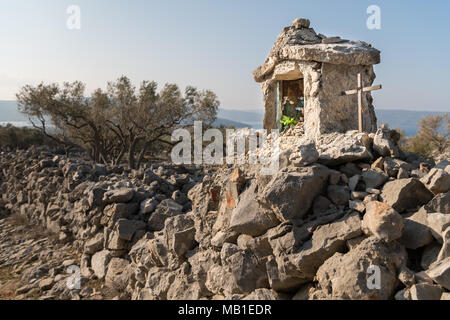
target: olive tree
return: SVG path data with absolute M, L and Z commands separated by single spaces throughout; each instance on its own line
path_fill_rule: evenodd
M 126 156 L 130 169 L 139 167 L 148 149 L 156 143 L 169 143 L 166 138 L 175 128 L 191 125 L 193 121 L 198 120 L 210 124 L 215 120 L 219 104 L 217 97 L 211 90 L 198 91 L 195 87 L 188 86 L 183 95 L 178 86 L 174 84 L 167 84 L 158 92 L 157 82 L 143 81 L 137 90 L 127 77 L 123 76 L 113 82 L 108 82 L 106 91 L 96 89 L 89 98 L 85 93 L 85 86 L 82 82 L 64 83 L 61 87 L 57 84 L 40 84 L 36 86 L 25 85 L 17 95 L 20 111 L 27 115 L 33 126 L 43 132 L 43 134 L 69 149 L 75 147 L 84 149 L 95 162 L 118 164 Z

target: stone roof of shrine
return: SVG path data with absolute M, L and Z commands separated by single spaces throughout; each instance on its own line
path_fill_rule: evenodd
M 380 51 L 374 48 L 367 42 L 346 40 L 339 37 L 327 37 L 321 34 L 316 34 L 313 28 L 310 28 L 310 23 L 308 19 L 299 18 L 294 21 L 292 26 L 285 27 L 278 37 L 265 62 L 252 73 L 256 82 L 264 82 L 265 76 L 272 73 L 276 65 L 281 62 L 290 60 L 316 62 L 322 62 L 334 64 L 357 65 L 371 65 L 380 63 Z

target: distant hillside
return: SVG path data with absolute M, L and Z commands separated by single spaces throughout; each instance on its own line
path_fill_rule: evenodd
M 417 134 L 418 128 L 418 122 L 423 118 L 429 115 L 441 115 L 446 112 L 422 111 L 376 109 L 376 112 L 379 124 L 383 123 L 387 123 L 390 128 L 397 128 L 405 131 L 405 135 L 409 136 Z M 216 126 L 233 126 L 237 128 L 250 127 L 257 129 L 262 128 L 263 110 L 261 107 L 261 110 L 244 111 L 235 109 L 219 109 L 216 122 L 213 124 Z M 14 101 L 0 101 L 0 123 L 5 122 L 13 122 L 22 123 L 28 120 L 17 109 L 17 103 Z
M 233 119 L 233 121 L 237 121 L 242 122 L 253 128 L 258 129 L 262 128 L 262 122 L 264 114 L 263 109 L 259 110 L 245 111 L 233 109 L 219 109 L 218 114 L 219 118 L 229 119 Z
M 431 115 L 442 115 L 446 112 L 420 111 L 398 110 L 387 110 L 377 109 L 376 112 L 379 124 L 383 123 L 387 123 L 391 129 L 400 129 L 404 131 L 406 136 L 412 136 L 417 134 L 419 127 L 418 122 L 425 117 Z
M 214 123 L 212 125 L 216 127 L 225 126 L 223 127 L 228 127 L 232 126 L 236 128 L 242 128 L 251 127 L 251 125 L 244 123 L 231 120 L 223 118 L 219 118 L 219 116 Z

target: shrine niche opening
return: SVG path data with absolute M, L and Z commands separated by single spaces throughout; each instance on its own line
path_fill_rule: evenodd
M 282 130 L 282 131 L 289 127 L 289 123 L 304 123 L 304 117 L 305 98 L 304 91 L 304 78 L 299 78 L 294 80 L 281 80 L 277 81 L 277 101 L 276 105 L 277 109 L 277 119 L 278 129 Z

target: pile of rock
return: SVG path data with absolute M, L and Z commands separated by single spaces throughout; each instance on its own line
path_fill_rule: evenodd
M 3 202 L 8 210 L 19 213 L 57 233 L 60 241 L 72 243 L 82 254 L 80 258 L 82 276 L 88 280 L 98 279 L 128 298 L 139 299 L 449 299 L 450 285 L 450 163 L 445 161 L 435 165 L 413 154 L 404 154 L 397 146 L 394 133 L 383 127 L 375 134 L 349 133 L 324 135 L 318 140 L 285 140 L 280 155 L 280 170 L 271 176 L 261 175 L 259 166 L 228 166 L 211 173 L 202 173 L 199 168 L 152 165 L 138 171 L 103 167 L 59 156 L 48 155 L 33 151 L 4 154 L 0 157 Z
M 156 232 L 162 229 L 167 218 L 191 211 L 191 203 L 187 196 L 188 191 L 203 178 L 203 169 L 194 167 L 172 166 L 164 163 L 150 164 L 140 170 L 125 170 L 121 167 L 110 167 L 95 165 L 78 157 L 68 157 L 37 149 L 0 154 L 2 200 L 6 210 L 27 219 L 32 224 L 41 225 L 55 235 L 60 243 L 69 243 L 80 255 L 81 274 L 86 280 L 93 279 L 105 280 L 108 285 L 122 292 L 128 285 L 130 266 L 128 253 L 135 243 L 149 232 Z M 45 291 L 50 290 L 55 282 L 45 287 Z
M 373 135 L 354 133 L 325 135 L 317 143 L 304 141 L 280 152 L 285 158 L 281 170 L 272 176 L 262 176 L 254 167 L 228 168 L 207 177 L 188 193 L 193 205 L 193 210 L 184 215 L 168 218 L 162 231 L 141 239 L 130 252 L 134 274 L 130 287 L 133 299 L 400 299 L 448 299 L 450 268 L 447 239 L 450 233 L 449 181 L 450 177 L 450 163 L 444 162 L 435 166 L 412 154 L 402 154 L 395 141 L 395 133 L 383 128 Z

